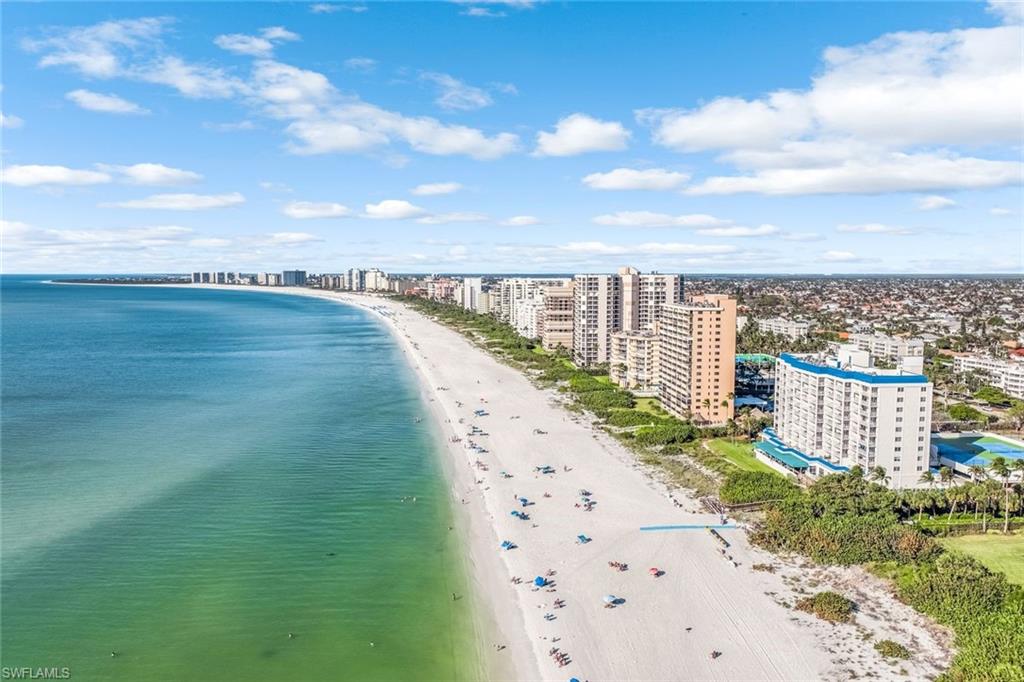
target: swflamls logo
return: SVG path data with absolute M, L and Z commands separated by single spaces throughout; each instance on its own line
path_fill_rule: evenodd
M 67 679 L 71 679 L 71 672 L 69 667 L 24 667 L 4 666 L 0 668 L 0 679 L 9 680 L 46 680 Z

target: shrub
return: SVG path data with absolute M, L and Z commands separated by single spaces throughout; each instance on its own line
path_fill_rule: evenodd
M 639 428 L 635 433 L 637 443 L 645 445 L 666 445 L 672 443 L 683 443 L 692 441 L 698 436 L 698 430 L 689 423 L 675 423 L 661 424 Z
M 732 469 L 726 476 L 725 480 L 720 490 L 720 498 L 724 503 L 737 504 L 784 499 L 799 493 L 799 488 L 788 479 L 767 472 L 738 470 Z
M 576 370 L 569 379 L 569 386 L 571 391 L 575 393 L 583 393 L 593 391 L 607 390 L 609 386 L 590 375 Z
M 610 389 L 604 386 L 604 390 L 599 390 L 589 391 L 578 395 L 577 399 L 586 409 L 596 410 L 612 408 L 631 408 L 635 403 L 631 394 L 617 389 Z
M 799 610 L 813 614 L 822 619 L 832 622 L 848 622 L 852 619 L 852 615 L 855 607 L 854 603 L 848 599 L 834 592 L 825 591 L 803 599 L 799 600 L 795 606 Z
M 983 614 L 997 611 L 1011 592 L 1011 588 L 1004 575 L 991 572 L 974 558 L 955 552 L 943 553 L 934 563 L 923 565 L 901 590 L 901 597 L 916 609 L 954 627 L 966 625 Z
M 622 409 L 609 412 L 607 419 L 607 423 L 612 426 L 621 427 L 628 427 L 657 424 L 663 420 L 645 411 L 631 409 Z
M 889 658 L 906 659 L 910 657 L 910 652 L 907 648 L 900 644 L 891 640 L 883 640 L 875 643 L 874 648 L 884 657 Z

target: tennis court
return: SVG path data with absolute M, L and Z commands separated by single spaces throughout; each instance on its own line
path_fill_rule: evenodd
M 956 437 L 933 439 L 933 443 L 937 446 L 940 458 L 948 459 L 957 464 L 966 467 L 977 465 L 987 467 L 996 456 L 1009 460 L 1024 459 L 1024 444 L 984 434 L 962 434 Z

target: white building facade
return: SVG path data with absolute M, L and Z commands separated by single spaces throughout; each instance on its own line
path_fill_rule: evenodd
M 983 373 L 989 377 L 992 385 L 1017 398 L 1024 398 L 1024 361 L 1012 360 L 1005 360 L 988 356 L 976 355 L 954 357 L 954 370 L 957 374 L 971 371 Z

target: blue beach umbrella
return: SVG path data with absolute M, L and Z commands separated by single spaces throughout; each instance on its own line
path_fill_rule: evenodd
M 535 586 L 539 587 L 543 586 L 547 583 L 546 582 L 545 578 L 538 576 L 537 576 L 534 581 Z

